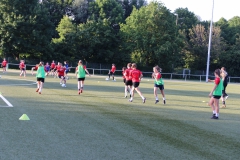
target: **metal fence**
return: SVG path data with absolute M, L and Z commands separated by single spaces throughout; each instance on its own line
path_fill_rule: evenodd
M 194 81 L 205 82 L 206 80 L 206 75 L 187 74 L 169 73 L 161 73 L 163 77 L 163 79 L 175 80 L 190 81 Z M 89 73 L 93 75 L 107 75 L 109 72 L 109 70 L 111 67 L 111 65 L 103 66 L 99 65 L 88 65 L 87 70 L 88 68 Z M 240 83 L 240 77 L 233 77 L 229 76 L 229 83 Z M 19 64 L 12 63 L 8 63 L 7 68 L 12 69 L 19 69 Z M 152 72 L 148 72 L 142 71 L 144 78 L 151 78 L 152 76 Z M 29 64 L 26 64 L 26 69 L 28 70 L 32 70 L 30 69 L 36 65 Z M 118 76 L 122 76 L 122 70 L 116 70 L 115 75 Z M 75 72 L 75 68 L 76 66 L 72 67 L 70 67 L 70 72 L 73 73 Z M 209 75 L 210 80 L 211 79 L 214 79 L 214 75 Z M 98 68 L 90 68 L 89 66 L 96 67 L 100 67 Z M 103 68 L 107 68 L 108 67 L 109 69 L 105 69 Z

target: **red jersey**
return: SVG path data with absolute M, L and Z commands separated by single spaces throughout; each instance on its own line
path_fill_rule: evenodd
M 142 73 L 140 70 L 136 69 L 132 69 L 130 73 L 130 77 L 132 78 L 132 82 L 140 82 L 140 80 Z
M 217 86 L 220 82 L 220 79 L 221 78 L 217 77 L 215 79 L 215 83 Z
M 132 80 L 132 77 L 130 77 L 130 73 L 132 69 L 130 68 L 128 69 L 126 69 L 125 72 L 125 76 L 126 80 Z
M 111 71 L 112 72 L 114 73 L 116 71 L 116 67 L 114 66 L 112 66 Z
M 57 70 L 60 70 L 61 68 L 60 64 L 59 66 L 58 64 L 56 67 Z
M 157 72 L 159 73 L 156 73 L 156 79 L 158 79 L 162 78 L 162 77 L 161 73 Z
M 36 71 L 38 69 L 38 65 L 37 64 L 34 68 Z
M 21 69 L 26 67 L 25 66 L 24 62 L 21 62 L 19 65 L 20 70 Z
M 53 63 L 51 63 L 51 68 L 54 69 L 56 65 L 53 61 Z
M 62 69 L 61 67 L 58 71 L 58 76 L 64 76 L 65 71 L 66 69 L 62 67 Z
M 2 67 L 6 67 L 7 63 L 6 59 L 5 61 L 4 59 L 2 62 Z

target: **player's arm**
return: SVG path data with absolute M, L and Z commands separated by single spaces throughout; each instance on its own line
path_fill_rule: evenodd
M 86 73 L 90 76 L 90 75 L 88 71 L 86 67 L 85 69 Z
M 75 70 L 75 74 L 77 77 L 78 72 L 78 68 L 76 66 Z
M 208 79 L 208 82 L 215 82 L 215 80 Z
M 217 87 L 217 84 L 215 84 L 212 90 L 209 95 L 209 97 L 212 97 L 214 91 Z

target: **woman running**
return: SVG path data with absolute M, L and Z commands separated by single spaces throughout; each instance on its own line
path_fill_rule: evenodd
M 76 75 L 78 79 L 78 93 L 80 96 L 80 93 L 83 93 L 83 90 L 85 78 L 85 74 L 87 73 L 85 73 L 86 71 L 89 76 L 90 76 L 90 75 L 85 65 L 82 64 L 84 63 L 80 60 L 79 59 L 78 66 L 76 69 Z
M 42 62 L 40 62 L 38 66 L 38 69 L 36 74 L 37 80 L 37 88 L 36 93 L 37 91 L 40 95 L 41 94 L 43 86 L 43 84 L 45 80 L 45 74 L 44 63 Z

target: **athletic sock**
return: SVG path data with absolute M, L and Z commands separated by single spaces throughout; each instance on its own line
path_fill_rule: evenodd
M 217 114 L 214 116 L 219 117 L 219 113 L 215 113 Z
M 216 114 L 215 110 L 214 112 L 213 110 L 213 114 Z

